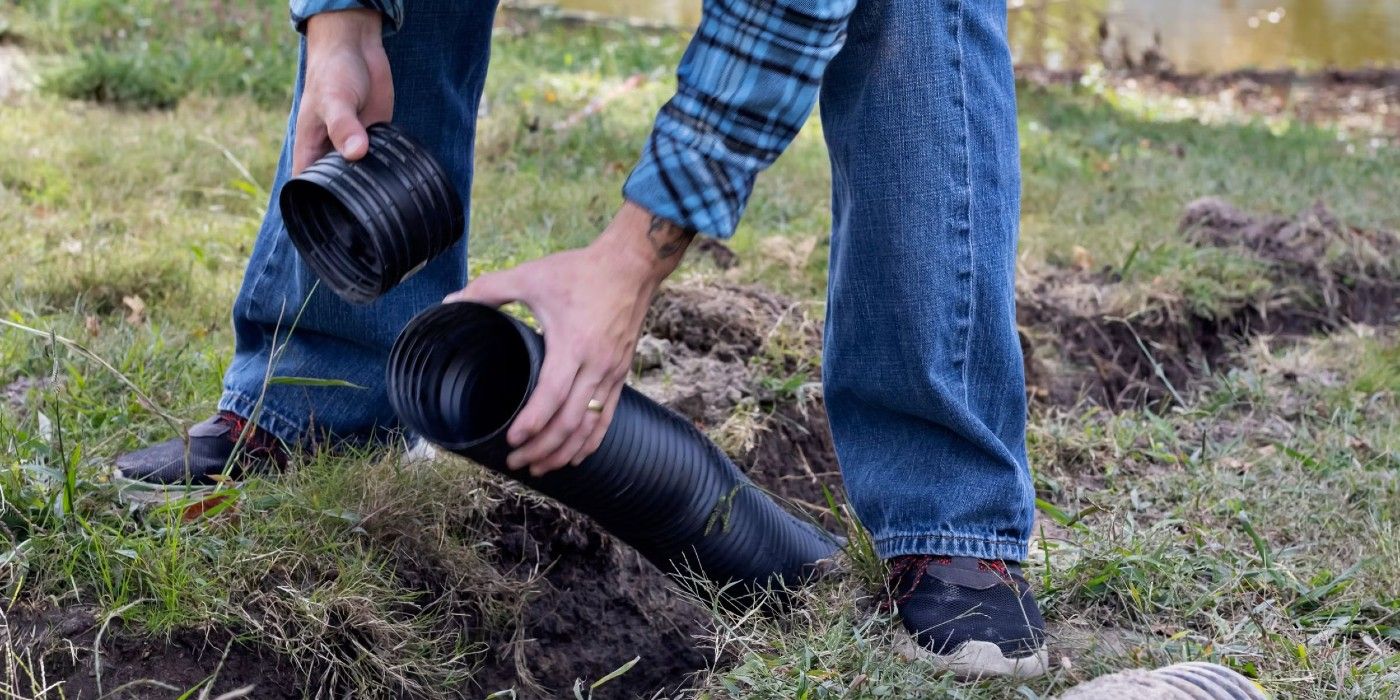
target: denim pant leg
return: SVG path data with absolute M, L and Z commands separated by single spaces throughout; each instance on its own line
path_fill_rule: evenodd
M 303 39 L 293 106 L 268 208 L 233 309 L 236 353 L 226 373 L 219 408 L 249 416 L 263 396 L 258 424 L 284 440 L 297 443 L 315 431 L 353 439 L 396 424 L 385 391 L 385 362 L 395 336 L 413 315 L 466 283 L 466 239 L 405 282 L 370 305 L 350 305 L 324 287 L 313 290 L 317 278 L 301 259 L 287 235 L 278 207 L 278 192 L 289 177 L 296 108 L 300 100 L 305 71 L 305 43 Z M 413 0 L 400 30 L 384 40 L 396 89 L 394 122 L 423 144 L 442 163 L 466 205 L 471 188 L 475 120 L 486 74 L 495 1 Z M 344 379 L 364 389 L 265 383 L 270 361 L 285 342 L 272 370 L 274 376 Z
M 1024 559 L 1035 506 L 1024 443 L 1026 414 L 1023 368 L 1015 320 L 1013 282 L 1019 213 L 1019 172 L 1014 85 L 1005 33 L 1006 0 L 861 0 L 850 23 L 847 43 L 827 71 L 822 87 L 821 112 L 833 170 L 833 224 L 824 364 L 825 395 L 836 446 L 851 503 L 884 558 L 915 553 L 1016 559 Z

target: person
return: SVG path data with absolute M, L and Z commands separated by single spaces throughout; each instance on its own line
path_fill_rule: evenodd
M 892 572 L 890 585 L 914 656 L 964 676 L 1038 676 L 1046 667 L 1042 617 L 1017 562 L 1025 558 L 1035 508 L 1025 446 L 1026 398 L 1013 303 L 1020 188 L 1014 87 L 1003 0 L 706 0 L 703 18 L 677 69 L 677 92 L 662 108 L 623 189 L 620 210 L 592 244 L 466 280 L 467 239 L 374 303 L 357 307 L 313 287 L 317 280 L 292 247 L 275 203 L 280 185 L 333 148 L 352 161 L 367 152 L 366 124 L 391 120 L 437 155 L 464 199 L 471 190 L 474 132 L 487 64 L 496 3 L 488 0 L 291 0 L 293 22 L 302 35 L 295 95 L 269 206 L 233 308 L 235 348 L 215 417 L 190 428 L 188 444 L 177 438 L 117 458 L 124 476 L 148 481 L 206 483 L 230 461 L 243 470 L 275 470 L 290 451 L 320 439 L 372 436 L 396 424 L 385 394 L 384 367 L 394 336 L 416 312 L 444 300 L 527 304 L 551 340 L 536 389 L 509 429 L 510 467 L 540 473 L 577 464 L 598 446 L 613 416 L 650 300 L 696 235 L 732 236 L 757 177 L 792 141 L 818 99 L 832 170 L 832 224 L 822 383 L 830 424 L 850 503 Z M 266 383 L 273 356 L 275 375 L 343 379 L 362 388 Z

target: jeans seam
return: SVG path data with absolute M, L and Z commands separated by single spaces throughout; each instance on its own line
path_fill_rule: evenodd
M 965 268 L 958 273 L 958 281 L 963 284 L 960 308 L 960 316 L 957 321 L 958 332 L 962 335 L 961 352 L 955 363 L 958 369 L 964 405 L 970 404 L 967 360 L 971 353 L 973 308 L 975 261 L 972 242 L 971 223 L 972 210 L 971 197 L 971 154 L 968 130 L 967 92 L 963 41 L 964 35 L 963 16 L 964 6 L 962 0 L 952 0 L 950 15 L 953 19 L 954 49 L 952 53 L 952 61 L 957 83 L 956 105 L 961 117 L 959 137 L 961 141 L 961 203 L 962 211 L 956 227 L 966 249 Z
M 880 536 L 873 539 L 876 551 L 883 557 L 911 554 L 924 554 L 1024 560 L 1028 554 L 1028 542 L 1018 539 L 997 537 L 993 538 L 949 533 L 929 533 L 925 534 L 905 534 Z
M 921 534 L 900 534 L 886 535 L 875 538 L 877 542 L 887 542 L 908 539 L 926 539 L 933 538 L 977 542 L 989 544 L 1013 544 L 1019 546 L 1024 544 L 1019 539 L 1009 538 L 987 537 L 968 535 L 961 535 L 949 533 L 925 533 Z
M 289 239 L 284 222 L 278 224 L 277 230 L 271 237 L 272 248 L 248 286 L 248 298 L 251 306 L 251 300 L 259 298 L 257 291 L 259 287 L 268 276 L 268 271 L 284 239 Z M 300 104 L 305 72 L 306 40 L 303 35 L 299 40 L 300 45 L 298 53 L 298 71 L 294 84 L 294 95 L 292 108 L 289 114 L 287 138 L 294 141 L 296 130 L 296 119 Z M 280 219 L 280 185 L 269 194 L 269 202 L 262 225 L 266 227 L 269 218 L 276 208 Z

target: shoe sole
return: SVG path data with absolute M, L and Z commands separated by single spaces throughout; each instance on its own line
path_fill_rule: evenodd
M 217 488 L 215 484 L 164 483 L 144 481 L 126 476 L 119 468 L 113 466 L 109 475 L 110 482 L 117 486 L 121 497 L 131 502 L 163 505 L 211 492 Z
M 901 639 L 895 644 L 896 652 L 907 660 L 930 664 L 939 672 L 952 673 L 958 680 L 973 681 L 998 678 L 1031 679 L 1048 673 L 1049 660 L 1047 650 L 1043 647 L 1024 657 L 1007 657 L 994 642 L 968 641 L 950 654 L 942 655 L 930 651 L 905 631 L 901 631 Z

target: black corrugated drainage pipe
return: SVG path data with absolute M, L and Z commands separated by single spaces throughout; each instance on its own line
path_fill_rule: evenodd
M 368 153 L 359 161 L 347 161 L 334 150 L 283 185 L 278 201 L 290 238 L 309 267 L 335 293 L 351 303 L 369 303 L 422 268 L 430 260 L 447 250 L 462 237 L 466 220 L 462 203 L 448 176 L 427 150 L 391 125 L 382 122 L 368 127 Z
M 626 386 L 600 449 L 577 466 L 567 466 L 538 478 L 506 468 L 506 431 L 534 388 L 545 351 L 545 339 L 523 323 L 491 307 L 470 303 L 451 303 L 432 308 L 416 316 L 400 334 L 390 354 L 387 373 L 389 399 L 405 426 L 436 444 L 516 480 L 588 516 L 670 574 L 702 573 L 710 582 L 739 585 L 732 593 L 750 593 L 762 588 L 796 583 L 813 573 L 818 562 L 832 557 L 841 544 L 836 537 L 784 511 L 772 498 L 750 482 L 725 454 L 685 419 Z

